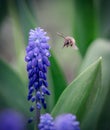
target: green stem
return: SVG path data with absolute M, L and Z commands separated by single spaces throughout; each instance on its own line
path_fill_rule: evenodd
M 36 107 L 36 111 L 35 115 L 36 113 L 35 118 L 35 123 L 34 130 L 38 130 L 38 125 L 40 121 L 40 109 L 37 108 L 37 106 Z M 38 100 L 36 98 L 36 104 L 37 104 Z
M 38 126 L 40 119 L 40 110 L 36 108 L 36 116 L 35 125 L 36 129 L 34 130 L 38 130 Z

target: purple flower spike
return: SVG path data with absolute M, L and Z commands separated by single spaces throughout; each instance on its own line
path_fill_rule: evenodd
M 51 115 L 47 113 L 48 114 L 41 115 L 40 120 L 40 122 L 38 126 L 39 130 L 55 130 L 53 119 Z
M 48 43 L 49 38 L 50 37 L 46 36 L 46 32 L 44 32 L 44 30 L 39 27 L 38 28 L 34 28 L 36 29 L 34 30 L 31 29 L 29 33 L 29 37 L 28 46 L 26 48 L 26 53 L 25 60 L 27 63 L 27 69 L 29 82 L 28 89 L 29 89 L 28 94 L 28 100 L 32 102 L 36 101 L 36 105 L 38 109 L 40 109 L 42 104 L 42 106 L 46 106 L 45 98 L 43 103 L 42 101 L 42 97 L 46 97 L 43 95 L 49 95 L 50 93 L 47 87 L 48 87 L 47 79 L 46 77 L 47 73 L 47 69 L 50 65 L 50 63 L 48 59 L 50 57 L 50 53 L 49 51 L 50 47 Z M 43 85 L 43 90 L 42 88 Z
M 66 114 L 58 116 L 55 120 L 55 126 L 56 130 L 80 130 L 79 123 L 80 122 L 76 121 L 76 116 L 71 114 Z

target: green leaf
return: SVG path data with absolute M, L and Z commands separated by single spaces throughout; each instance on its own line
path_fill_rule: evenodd
M 50 59 L 51 65 L 49 68 L 49 72 L 48 76 L 49 82 L 49 89 L 51 90 L 51 94 L 49 98 L 48 97 L 49 103 L 48 105 L 50 110 L 48 111 L 51 111 L 53 107 L 53 105 L 54 107 L 56 103 L 62 92 L 63 92 L 67 85 L 66 79 L 63 72 L 56 59 L 52 51 L 51 50 L 51 55 Z
M 28 3 L 27 5 L 26 1 L 20 0 L 16 0 L 16 4 L 17 2 L 16 6 L 18 13 L 19 19 L 21 24 L 22 30 L 25 36 L 24 38 L 25 38 L 26 43 L 25 43 L 26 45 L 28 41 L 27 37 L 28 37 L 29 30 L 36 27 L 36 21 L 34 16 L 33 18 L 33 15 L 29 7 L 28 8 Z
M 99 27 L 97 14 L 96 10 L 97 11 L 95 7 L 96 6 L 94 0 L 74 0 L 74 14 L 73 29 L 73 33 L 76 40 L 76 42 L 80 51 L 82 55 L 83 56 L 84 56 L 87 50 L 87 49 L 92 41 L 99 35 L 99 29 L 98 29 Z
M 109 11 L 110 5 L 110 0 L 98 0 L 97 3 L 98 7 L 97 5 L 98 9 L 98 12 L 100 24 L 98 25 L 100 25 L 100 29 L 101 37 L 108 38 L 110 39 L 110 19 L 109 15 L 110 9 Z
M 101 130 L 110 129 L 110 124 L 109 126 L 110 118 L 110 100 L 109 102 L 110 96 L 110 72 L 109 68 L 110 64 L 110 41 L 102 39 L 97 39 L 97 40 L 93 42 L 91 46 L 89 48 L 86 55 L 80 71 L 80 72 L 82 71 L 94 61 L 99 57 L 102 56 L 103 60 L 102 65 L 102 85 L 104 88 L 102 97 L 100 97 L 100 101 L 101 99 L 104 103 L 105 102 L 103 106 L 103 108 L 100 118 L 98 125 L 97 130 Z
M 0 25 L 2 23 L 4 19 L 7 15 L 8 11 L 7 10 L 7 1 L 5 0 L 0 0 Z
M 18 19 L 20 26 L 21 24 L 21 28 L 20 28 L 22 31 L 22 36 L 24 33 L 25 38 L 24 36 L 25 44 L 27 44 L 28 40 L 28 36 L 29 30 L 36 27 L 36 21 L 33 16 L 28 4 L 29 3 L 24 0 L 11 0 L 13 1 L 8 3 L 10 11 L 11 10 L 12 10 L 14 15 L 16 15 L 17 20 L 16 18 L 17 21 Z
M 99 99 L 100 99 L 100 95 L 102 94 L 102 90 L 103 88 L 101 86 L 101 59 L 100 57 L 97 61 L 90 66 L 77 77 L 64 91 L 60 97 L 57 103 L 52 112 L 52 113 L 53 116 L 57 116 L 58 114 L 65 113 L 72 113 L 77 115 L 78 119 L 78 120 L 83 121 L 83 119 L 86 120 L 86 117 L 93 117 L 93 113 L 94 115 L 94 120 L 91 120 L 91 118 L 88 118 L 89 122 L 88 120 L 89 130 L 91 127 L 95 127 L 97 120 L 98 116 L 99 117 L 101 102 Z M 98 111 L 97 112 L 97 113 L 94 112 Z M 96 108 L 97 106 L 97 110 Z M 92 113 L 89 113 L 90 112 Z
M 18 73 L 15 73 L 13 69 L 10 67 L 4 62 L 0 60 L 0 76 L 1 74 L 0 83 L 0 108 L 10 107 L 14 109 L 16 109 L 22 112 L 26 115 L 28 116 L 29 112 L 28 111 L 29 105 L 26 98 L 27 96 L 26 84 L 23 82 L 17 74 Z

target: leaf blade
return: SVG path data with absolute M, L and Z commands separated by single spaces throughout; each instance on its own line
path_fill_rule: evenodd
M 26 98 L 27 91 L 25 87 L 26 85 L 20 78 L 14 70 L 7 64 L 1 60 L 0 61 L 0 74 L 2 75 L 0 79 L 0 100 L 1 100 L 3 104 L 0 105 L 0 107 L 11 107 L 21 111 L 22 112 L 26 114 L 24 115 L 28 115 L 29 113 L 27 108 L 29 107 Z
M 96 57 L 102 56 L 103 60 L 102 65 L 102 87 L 104 87 L 103 91 L 103 95 L 100 97 L 100 101 L 101 100 L 104 102 L 101 115 L 100 114 L 99 122 L 98 122 L 96 130 L 101 130 L 110 129 L 110 124 L 109 126 L 110 118 L 110 111 L 109 113 L 110 108 L 110 104 L 109 100 L 110 96 L 110 73 L 109 69 L 110 61 L 110 41 L 105 39 L 98 39 L 94 41 L 88 49 L 87 54 L 85 56 L 83 63 L 81 67 L 80 72 L 84 70 L 85 68 L 91 64 L 91 62 L 92 62 L 98 58 Z
M 72 113 L 77 114 L 79 119 L 83 118 L 82 117 L 82 114 L 80 117 L 80 114 L 78 115 L 79 112 L 83 110 L 84 110 L 85 105 L 82 104 L 85 104 L 86 103 L 89 96 L 89 94 L 92 88 L 92 84 L 94 81 L 98 72 L 98 68 L 100 68 L 101 60 L 102 59 L 98 59 L 98 61 L 92 65 L 77 77 L 64 91 L 57 103 L 52 112 L 52 115 L 55 116 L 62 113 L 68 113 L 68 112 Z M 82 110 L 80 110 L 80 107 L 82 106 Z M 82 101 L 79 100 L 81 99 Z M 68 99 L 67 97 L 68 95 Z M 81 98 L 82 96 L 82 100 Z
M 82 56 L 84 56 L 87 50 L 87 49 L 92 41 L 98 36 L 99 36 L 99 26 L 98 22 L 97 11 L 95 7 L 96 6 L 93 0 L 88 0 L 90 1 L 84 0 L 86 1 L 80 0 L 78 1 L 76 0 L 74 2 L 74 10 L 75 14 L 74 15 L 73 30 L 73 34 L 76 40 L 76 42 L 80 51 Z

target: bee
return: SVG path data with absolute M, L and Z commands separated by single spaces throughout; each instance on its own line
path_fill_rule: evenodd
M 73 37 L 69 36 L 66 36 L 65 38 L 64 34 L 57 32 L 57 35 L 63 38 L 64 38 L 64 43 L 63 47 L 66 47 L 64 46 L 68 47 L 71 46 L 69 47 L 73 47 L 73 49 L 78 49 L 78 48 L 75 43 L 75 39 Z

